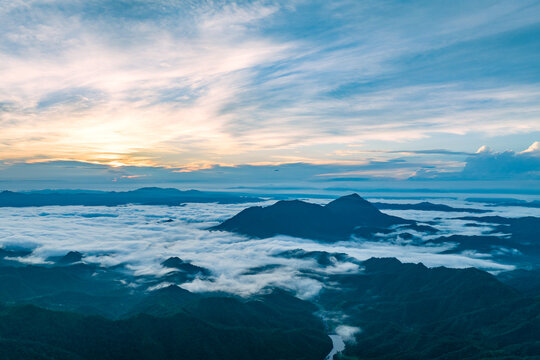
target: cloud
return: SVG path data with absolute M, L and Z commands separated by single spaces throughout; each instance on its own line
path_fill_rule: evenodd
M 142 3 L 132 6 L 125 4 L 122 10 L 96 15 L 108 2 L 89 3 L 77 2 L 66 7 L 36 3 L 35 22 L 24 24 L 23 29 L 7 26 L 8 37 L 26 43 L 28 47 L 19 46 L 17 52 L 4 51 L 2 74 L 7 91 L 1 95 L 8 111 L 2 112 L 3 138 L 17 141 L 3 150 L 6 158 L 34 156 L 51 143 L 57 145 L 47 151 L 47 156 L 55 158 L 74 158 L 103 162 L 152 163 L 152 156 L 140 159 L 134 153 L 143 150 L 178 152 L 173 143 L 181 141 L 184 146 L 190 143 L 196 160 L 198 152 L 209 148 L 211 139 L 217 136 L 221 138 L 217 151 L 225 153 L 234 151 L 219 129 L 228 116 L 219 116 L 220 108 L 246 84 L 251 67 L 280 59 L 287 46 L 257 36 L 247 37 L 242 35 L 251 22 L 271 14 L 267 7 L 260 5 L 237 7 L 232 5 L 193 9 L 186 5 L 171 9 L 175 13 L 187 11 L 194 22 L 186 24 L 194 36 L 187 36 L 178 29 L 162 29 L 160 21 L 172 21 L 165 12 L 157 11 L 154 18 L 142 18 L 137 15 L 149 9 Z M 29 139 L 23 134 L 31 129 L 42 136 L 42 141 Z M 32 7 L 11 10 L 15 14 L 31 12 Z M 38 115 L 46 120 L 46 127 L 33 118 Z M 185 159 L 176 163 L 191 162 Z
M 534 41 L 538 36 L 537 2 L 472 2 L 451 10 L 436 3 L 369 2 L 339 1 L 174 2 L 100 1 L 11 1 L 0 9 L 0 75 L 3 85 L 0 91 L 0 157 L 7 160 L 79 160 L 101 164 L 198 168 L 218 164 L 240 164 L 261 162 L 336 161 L 334 152 L 346 144 L 362 144 L 390 149 L 431 139 L 444 140 L 448 134 L 474 137 L 529 133 L 540 130 L 537 119 L 540 113 L 537 64 L 539 53 Z M 456 152 L 468 152 L 463 149 L 449 149 Z
M 484 145 L 477 149 L 476 154 L 485 153 L 489 153 L 493 151 L 488 147 L 485 145 Z
M 510 151 L 496 152 L 483 145 L 475 153 L 435 149 L 413 150 L 358 150 L 354 147 L 334 152 L 340 160 L 336 161 L 313 163 L 308 162 L 260 163 L 237 165 L 209 165 L 202 167 L 118 166 L 72 161 L 49 161 L 45 159 L 37 159 L 31 162 L 9 161 L 0 162 L 0 189 L 16 190 L 61 189 L 125 190 L 146 186 L 155 186 L 215 190 L 258 191 L 295 190 L 305 193 L 315 189 L 319 191 L 337 189 L 345 183 L 345 189 L 359 189 L 358 182 L 362 182 L 361 188 L 367 189 L 378 185 L 380 189 L 397 187 L 404 189 L 411 186 L 404 180 L 427 181 L 426 186 L 438 186 L 434 181 L 458 180 L 463 181 L 475 180 L 507 182 L 508 189 L 517 187 L 520 180 L 538 180 L 540 154 L 537 141 L 522 152 Z M 456 191 L 472 184 L 456 184 L 452 187 Z
M 356 327 L 345 325 L 338 325 L 335 330 L 337 334 L 341 336 L 342 340 L 345 342 L 351 343 L 355 343 L 355 336 L 363 331 L 358 327 Z
M 455 151 L 443 149 L 428 149 L 424 150 L 402 150 L 384 151 L 388 153 L 403 154 L 408 155 L 406 154 L 423 155 L 455 155 L 459 156 L 466 155 L 471 155 L 471 153 L 460 151 Z M 377 152 L 379 151 L 374 151 Z
M 228 291 L 244 296 L 258 292 L 270 286 L 277 286 L 289 289 L 305 299 L 314 296 L 325 286 L 316 278 L 306 276 L 305 271 L 316 272 L 321 276 L 332 274 L 349 274 L 361 271 L 357 264 L 348 260 L 336 261 L 330 266 L 322 267 L 313 258 L 298 259 L 275 256 L 287 250 L 321 251 L 345 253 L 359 260 L 364 260 L 373 257 L 394 257 L 407 262 L 422 262 L 428 266 L 468 267 L 472 266 L 494 271 L 513 268 L 512 265 L 503 264 L 485 254 L 441 254 L 448 246 L 418 246 L 397 241 L 371 242 L 346 241 L 334 244 L 324 244 L 309 240 L 280 236 L 264 240 L 250 239 L 232 233 L 205 230 L 210 226 L 231 216 L 248 205 L 242 204 L 189 204 L 182 207 L 150 206 L 88 207 L 76 206 L 28 208 L 0 208 L 2 223 L 0 230 L 0 246 L 15 246 L 33 248 L 31 263 L 43 262 L 50 256 L 62 255 L 75 250 L 84 254 L 84 261 L 100 263 L 104 266 L 124 265 L 134 275 L 159 278 L 171 270 L 162 268 L 160 263 L 169 257 L 174 256 L 211 270 L 213 279 L 197 279 L 180 285 L 191 291 Z M 255 274 L 247 270 L 271 264 L 278 264 L 272 271 Z M 470 231 L 459 223 L 448 218 L 449 225 L 440 227 L 444 231 L 452 226 L 463 231 Z M 163 223 L 161 219 L 174 219 Z
M 352 179 L 360 177 L 371 178 L 389 178 L 408 177 L 419 167 L 425 166 L 425 163 L 410 163 L 404 160 L 387 159 L 363 161 L 345 161 L 341 163 L 316 164 L 304 163 L 268 164 L 228 166 L 219 165 L 198 169 L 123 166 L 119 167 L 70 161 L 37 162 L 33 163 L 16 163 L 0 165 L 0 188 L 4 187 L 16 190 L 27 190 L 48 188 L 73 188 L 118 189 L 149 185 L 155 186 L 194 187 L 200 189 L 206 187 L 223 189 L 225 187 L 237 188 L 270 185 L 274 187 L 308 187 L 327 182 Z
M 537 148 L 539 143 L 535 141 L 527 150 L 517 153 L 513 151 L 495 152 L 491 151 L 483 146 L 483 150 L 478 152 L 476 156 L 468 157 L 466 165 L 462 172 L 461 176 L 466 179 L 516 179 L 514 178 L 537 179 L 540 175 L 540 153 Z
M 534 143 L 525 150 L 520 153 L 523 154 L 527 154 L 529 153 L 538 155 L 540 152 L 540 143 L 539 141 L 535 141 Z
M 436 169 L 426 169 L 420 170 L 412 177 L 415 179 L 437 179 L 460 180 L 481 180 L 485 181 L 496 180 L 537 180 L 540 175 L 540 152 L 538 149 L 538 142 L 534 142 L 532 145 L 522 152 L 516 152 L 511 150 L 507 150 L 502 152 L 495 152 L 485 145 L 480 147 L 476 152 L 467 158 L 463 169 L 459 172 L 442 172 Z

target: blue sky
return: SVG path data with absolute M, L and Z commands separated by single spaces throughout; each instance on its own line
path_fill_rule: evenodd
M 539 170 L 540 103 L 540 1 L 152 1 L 0 1 L 0 152 L 0 180 L 42 178 L 62 164 L 87 163 L 79 167 L 132 173 L 131 168 L 138 167 L 140 173 L 204 174 L 233 166 L 243 169 L 297 163 L 305 164 L 298 176 L 309 177 L 313 168 L 321 176 L 398 179 L 439 178 L 478 178 L 487 165 L 495 178 L 538 179 Z M 486 144 L 492 150 L 475 153 Z

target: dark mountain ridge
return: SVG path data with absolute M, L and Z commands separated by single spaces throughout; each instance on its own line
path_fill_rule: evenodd
M 189 190 L 183 191 L 173 188 L 167 188 L 147 187 L 135 190 L 119 192 L 113 191 L 90 191 L 80 190 L 67 192 L 63 191 L 59 191 L 31 192 L 27 193 L 7 191 L 0 192 L 0 207 L 19 207 L 64 205 L 103 206 L 114 206 L 130 204 L 149 205 L 165 205 L 174 206 L 186 203 L 205 203 L 209 202 L 228 203 L 236 203 L 257 202 L 262 200 L 259 198 L 230 193 L 210 192 L 205 192 L 194 190 Z
M 270 288 L 246 298 L 224 293 L 192 293 L 174 284 L 150 291 L 150 287 L 164 282 L 181 284 L 191 272 L 200 277 L 205 270 L 177 257 L 165 258 L 161 265 L 175 270 L 155 280 L 142 276 L 128 278 L 121 268 L 101 268 L 85 262 L 84 254 L 72 252 L 58 259 L 78 260 L 70 264 L 60 261 L 47 265 L 0 265 L 0 302 L 0 358 L 13 359 L 236 359 L 306 359 L 321 360 L 330 350 L 330 339 L 325 335 L 341 324 L 361 328 L 355 335 L 355 343 L 347 343 L 343 359 L 422 359 L 535 358 L 540 352 L 537 335 L 540 330 L 540 304 L 536 286 L 525 286 L 538 274 L 510 272 L 498 278 L 475 268 L 457 269 L 441 267 L 430 268 L 420 264 L 402 263 L 394 258 L 372 258 L 360 261 L 345 254 L 296 249 L 276 254 L 276 257 L 313 259 L 323 268 L 346 260 L 360 265 L 360 272 L 345 273 L 305 272 L 304 276 L 318 279 L 332 286 L 325 286 L 317 297 L 304 301 L 283 290 Z M 326 324 L 313 313 L 322 314 Z M 170 274 L 182 275 L 173 279 Z
M 231 218 L 212 228 L 214 230 L 222 230 L 234 232 L 257 238 L 266 238 L 280 234 L 304 238 L 316 239 L 330 242 L 348 239 L 352 235 L 356 233 L 366 234 L 375 233 L 394 225 L 415 225 L 414 221 L 388 215 L 381 212 L 373 205 L 356 194 L 351 194 L 337 199 L 323 206 L 298 200 L 281 200 L 270 206 L 264 207 L 259 206 L 247 208 Z
M 31 306 L 0 306 L 0 351 L 2 359 L 34 360 L 119 359 L 217 359 L 221 360 L 264 359 L 268 360 L 281 359 L 301 360 L 322 359 L 331 350 L 331 341 L 325 333 L 322 321 L 313 315 L 313 305 L 299 300 L 290 295 L 279 293 L 280 302 L 270 297 L 254 301 L 243 301 L 233 298 L 222 297 L 202 298 L 193 297 L 181 310 L 165 316 L 154 316 L 142 313 L 120 320 L 112 320 L 97 316 L 87 316 L 75 313 L 50 311 Z M 166 306 L 171 304 L 159 297 L 161 304 Z M 167 296 L 179 298 L 178 291 L 174 294 Z M 166 289 L 170 294 L 173 289 Z M 156 310 L 155 305 L 149 309 Z M 290 312 L 292 306 L 296 311 Z M 180 305 L 173 301 L 173 305 Z
M 430 211 L 453 212 L 481 213 L 486 213 L 491 211 L 473 208 L 460 208 L 448 206 L 448 205 L 432 203 L 426 201 L 418 203 L 408 203 L 404 204 L 398 203 L 390 203 L 376 202 L 372 203 L 375 207 L 381 210 L 387 209 L 388 210 L 409 210 Z
M 331 275 L 328 281 L 336 285 L 323 289 L 318 300 L 321 306 L 331 314 L 339 311 L 346 315 L 347 324 L 361 328 L 353 343 L 348 344 L 341 359 L 447 359 L 537 359 L 540 354 L 538 335 L 540 328 L 540 299 L 532 297 L 500 282 L 495 276 L 475 268 L 455 269 L 441 267 L 429 268 L 421 264 L 402 263 L 394 258 L 372 258 L 362 262 L 364 271 L 357 274 Z M 343 319 L 338 318 L 335 324 L 339 325 Z
M 540 201 L 536 200 L 528 201 L 519 199 L 507 198 L 467 198 L 466 201 L 474 202 L 485 203 L 489 206 L 504 206 L 523 207 L 540 208 Z

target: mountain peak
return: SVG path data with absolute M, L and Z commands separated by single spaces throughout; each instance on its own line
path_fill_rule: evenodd
M 402 264 L 397 258 L 391 257 L 385 257 L 381 258 L 373 257 L 362 262 L 362 265 L 365 267 L 367 271 L 371 272 L 384 271 L 394 271 L 399 268 Z
M 369 203 L 369 202 L 356 193 L 352 193 L 352 194 L 342 196 L 334 200 L 328 204 L 327 205 L 338 202 L 361 202 L 370 204 Z
M 280 234 L 304 238 L 319 239 L 325 241 L 333 241 L 346 240 L 359 228 L 363 227 L 371 231 L 376 228 L 384 228 L 396 224 L 412 223 L 411 221 L 387 215 L 381 212 L 369 202 L 355 193 L 337 199 L 324 206 L 298 200 L 283 200 L 266 207 L 253 207 L 246 209 L 212 229 L 231 231 L 259 238 L 266 238 Z
M 350 215 L 356 212 L 362 211 L 362 215 L 366 215 L 366 211 L 370 214 L 380 214 L 380 211 L 373 205 L 368 201 L 363 198 L 357 194 L 353 193 L 339 198 L 328 203 L 325 207 L 334 212 L 346 212 Z
M 67 254 L 62 257 L 58 259 L 58 263 L 61 264 L 72 264 L 78 262 L 82 260 L 82 255 L 80 252 L 76 251 L 69 251 Z
M 352 194 L 341 196 L 343 197 L 337 198 L 340 199 L 364 199 L 361 196 L 356 193 L 350 193 Z
M 181 266 L 184 262 L 183 260 L 177 257 L 171 257 L 161 263 L 162 265 L 163 266 L 169 268 L 177 268 Z

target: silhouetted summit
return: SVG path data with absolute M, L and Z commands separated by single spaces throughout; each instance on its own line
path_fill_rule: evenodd
M 82 254 L 79 252 L 75 251 L 71 251 L 69 252 L 59 260 L 59 263 L 68 264 L 69 264 L 81 261 L 82 259 Z
M 69 265 L 81 261 L 83 256 L 80 252 L 76 251 L 69 251 L 66 255 L 62 256 L 55 256 L 48 258 L 48 260 L 53 261 L 57 264 L 62 265 Z
M 212 229 L 217 230 L 225 230 L 244 234 L 252 237 L 265 238 L 280 234 L 329 241 L 347 240 L 351 235 L 358 231 L 363 234 L 376 231 L 397 224 L 411 224 L 415 222 L 382 213 L 370 203 L 357 194 L 351 194 L 337 199 L 324 206 L 297 200 L 284 200 L 267 207 L 251 207 L 246 209 Z
M 183 260 L 177 257 L 171 257 L 161 263 L 163 267 L 176 269 L 190 274 L 195 274 L 199 273 L 203 275 L 209 275 L 210 271 L 202 267 L 197 266 Z
M 375 206 L 355 193 L 341 197 L 327 204 L 325 208 L 331 211 L 343 223 L 353 227 L 361 226 L 376 227 L 387 227 L 395 224 L 406 223 L 410 223 L 412 222 L 396 217 L 387 215 L 378 210 Z

